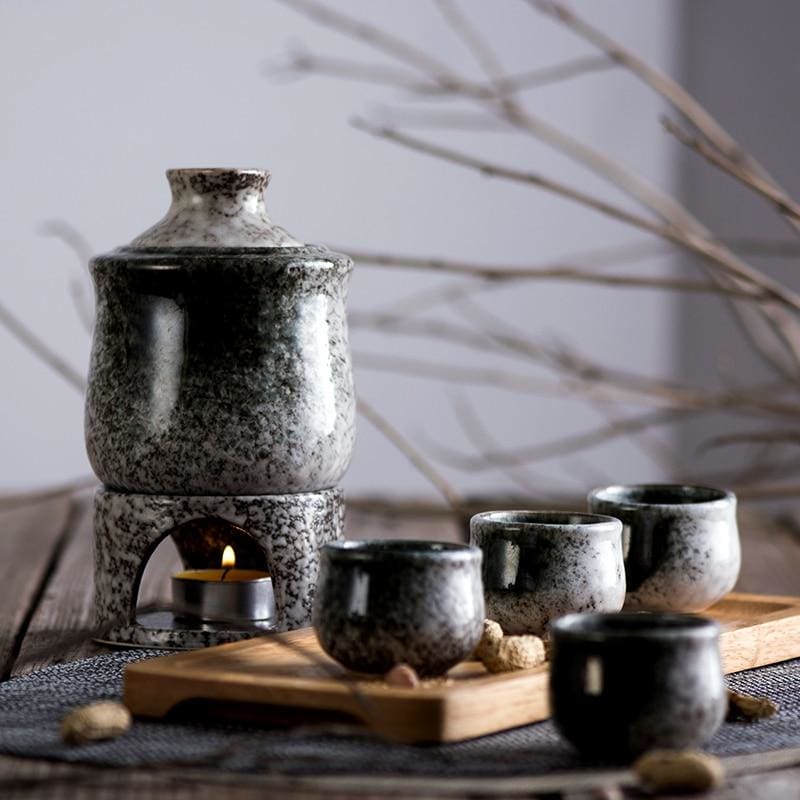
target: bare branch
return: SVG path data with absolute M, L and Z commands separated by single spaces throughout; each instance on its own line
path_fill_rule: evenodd
M 528 4 L 537 10 L 555 18 L 602 51 L 610 58 L 625 67 L 664 97 L 699 129 L 732 161 L 755 164 L 750 157 L 741 149 L 738 144 L 707 110 L 694 99 L 682 86 L 623 46 L 576 14 L 563 3 L 556 0 L 527 0 Z
M 382 372 L 386 372 L 459 384 L 480 385 L 516 392 L 556 397 L 563 397 L 566 390 L 564 382 L 540 379 L 503 370 L 475 367 L 462 367 L 455 365 L 393 355 L 386 353 L 381 354 L 357 352 L 354 356 L 354 363 L 359 368 Z
M 383 64 L 324 56 L 302 50 L 289 51 L 284 61 L 277 63 L 264 63 L 262 72 L 273 79 L 282 77 L 299 78 L 310 75 L 329 77 L 381 85 L 417 95 L 419 99 L 428 98 L 438 100 L 457 93 L 450 81 L 445 85 L 433 81 L 421 79 L 413 72 L 391 67 Z M 504 77 L 493 89 L 476 84 L 472 85 L 472 94 L 488 99 L 505 94 L 539 88 L 587 74 L 615 67 L 614 62 L 604 56 L 590 56 L 572 59 L 553 65 L 529 70 Z
M 451 28 L 466 45 L 490 81 L 493 88 L 505 77 L 505 72 L 498 59 L 486 40 L 482 35 L 473 25 L 453 0 L 435 0 L 435 4 Z
M 772 383 L 750 389 L 714 392 L 650 379 L 644 376 L 609 370 L 586 359 L 562 361 L 556 353 L 519 335 L 465 327 L 440 320 L 408 319 L 400 316 L 354 311 L 349 316 L 350 326 L 409 336 L 431 337 L 474 349 L 500 353 L 540 363 L 561 370 L 560 382 L 550 387 L 542 387 L 547 394 L 554 391 L 589 393 L 605 401 L 644 402 L 662 407 L 701 410 L 707 407 L 745 414 L 765 414 L 794 418 L 800 417 L 800 405 L 795 402 L 784 402 L 779 399 L 792 385 L 784 383 Z M 427 369 L 423 361 L 415 366 L 386 360 L 387 368 L 423 375 Z M 453 370 L 441 370 L 440 379 L 469 382 L 467 373 L 456 376 Z M 479 371 L 473 375 L 475 383 L 481 383 L 481 375 Z
M 703 257 L 722 269 L 729 278 L 747 282 L 744 286 L 740 283 L 737 288 L 748 288 L 747 284 L 762 290 L 772 299 L 786 305 L 794 311 L 800 310 L 800 297 L 779 283 L 754 270 L 739 260 L 721 244 L 680 230 L 673 226 L 652 221 L 534 172 L 523 171 L 497 164 L 384 127 L 374 126 L 357 118 L 353 123 L 356 128 L 411 149 L 475 170 L 488 177 L 497 177 L 525 184 L 534 185 L 598 211 L 618 220 L 682 246 Z M 796 339 L 786 342 L 794 348 L 800 348 L 800 332 Z M 800 323 L 795 317 L 791 317 L 791 322 L 800 331 Z M 778 310 L 770 306 L 770 311 L 774 314 Z M 781 321 L 788 324 L 789 318 Z
M 322 24 L 401 62 L 426 76 L 428 80 L 411 86 L 405 85 L 407 76 L 378 66 L 379 82 L 393 84 L 399 88 L 406 88 L 416 92 L 437 95 L 462 92 L 465 85 L 469 85 L 472 96 L 491 99 L 500 94 L 538 87 L 614 66 L 613 62 L 606 58 L 586 57 L 506 77 L 494 88 L 483 86 L 479 83 L 466 82 L 445 64 L 420 48 L 385 30 L 313 0 L 279 0 L 295 10 Z M 342 77 L 368 81 L 373 79 L 368 71 L 371 65 L 317 57 L 300 54 L 300 58 L 311 58 L 312 67 L 308 61 L 299 65 L 301 69 L 325 73 L 328 69 Z
M 376 119 L 380 119 L 380 124 L 391 127 L 455 130 L 477 132 L 513 133 L 514 129 L 502 120 L 482 112 L 456 111 L 410 108 L 399 108 L 378 106 L 375 111 Z
M 465 398 L 459 397 L 451 399 L 455 417 L 463 431 L 478 453 L 490 461 L 490 454 L 496 447 L 489 433 L 483 425 L 479 417 Z M 506 478 L 532 498 L 536 497 L 539 493 L 532 483 L 530 477 L 521 469 L 509 468 L 499 464 L 498 468 Z M 539 497 L 540 500 L 545 498 Z
M 358 411 L 371 422 L 373 426 L 385 436 L 439 491 L 452 508 L 458 508 L 461 503 L 460 495 L 456 490 L 439 472 L 420 451 L 370 404 L 359 397 L 357 405 Z
M 766 180 L 728 159 L 724 154 L 708 145 L 706 141 L 690 135 L 674 122 L 664 117 L 662 123 L 666 131 L 672 135 L 685 146 L 694 151 L 718 168 L 773 203 L 780 213 L 793 218 L 793 222 L 800 220 L 800 206 L 781 191 L 777 190 L 772 182 Z
M 83 235 L 73 226 L 63 220 L 54 219 L 46 221 L 41 225 L 41 231 L 43 235 L 55 237 L 65 243 L 76 255 L 81 268 L 81 276 L 86 274 L 88 264 L 93 255 L 93 250 Z M 94 313 L 92 301 L 86 290 L 86 282 L 79 277 L 70 280 L 69 287 L 75 309 L 85 329 L 91 333 L 94 323 Z
M 723 435 L 711 438 L 702 443 L 698 448 L 698 452 L 704 452 L 710 449 L 738 444 L 770 443 L 791 444 L 795 445 L 800 444 L 800 430 L 791 430 L 781 429 L 767 431 L 763 430 L 742 432 Z
M 680 461 L 678 454 L 657 436 L 651 428 L 646 428 L 631 432 L 629 441 L 648 457 L 660 468 L 670 475 L 677 474 Z M 624 424 L 624 417 L 614 411 L 609 404 L 590 397 L 589 401 L 598 414 L 602 416 L 611 426 Z
M 758 410 L 795 417 L 800 409 L 797 403 L 784 403 L 775 399 L 779 394 L 795 387 L 793 383 L 783 382 L 753 389 L 707 392 L 673 382 L 659 381 L 639 374 L 609 368 L 578 353 L 573 349 L 566 349 L 562 346 L 544 346 L 510 324 L 507 319 L 501 319 L 476 304 L 462 301 L 457 309 L 465 320 L 483 337 L 496 343 L 500 348 L 544 364 L 576 379 L 604 389 L 607 397 L 609 391 L 639 395 L 639 401 L 645 398 L 657 399 L 671 407 L 699 409 L 710 404 L 718 408 L 735 409 L 742 413 L 753 412 L 757 403 Z
M 787 192 L 781 188 L 758 161 L 742 149 L 736 141 L 703 106 L 699 103 L 679 84 L 646 62 L 577 15 L 563 3 L 556 0 L 527 0 L 530 6 L 555 18 L 629 70 L 665 98 L 693 124 L 723 155 L 730 162 L 771 184 L 773 189 L 788 203 L 792 202 Z M 800 228 L 800 220 L 791 217 L 792 224 Z
M 619 207 L 531 171 L 524 171 L 490 162 L 443 146 L 414 137 L 391 128 L 374 125 L 360 118 L 352 119 L 353 126 L 374 136 L 394 142 L 405 147 L 479 172 L 486 177 L 502 178 L 515 182 L 536 186 L 596 210 L 618 220 L 650 233 L 672 240 L 677 234 L 666 226 L 627 211 Z
M 26 325 L 0 302 L 0 326 L 5 327 L 20 343 L 81 393 L 86 390 L 86 382 L 82 374 L 78 373 L 69 363 L 53 350 Z
M 437 82 L 446 83 L 452 73 L 448 66 L 416 46 L 383 29 L 313 0 L 279 0 L 284 4 L 328 27 L 357 40 L 394 58 L 427 75 L 432 74 L 438 76 Z
M 547 67 L 534 69 L 514 75 L 510 75 L 499 78 L 495 85 L 495 91 L 501 95 L 539 87 L 559 82 L 590 73 L 611 69 L 617 66 L 613 61 L 603 56 L 588 56 L 573 59 Z
M 363 264 L 440 272 L 462 275 L 489 281 L 510 282 L 530 280 L 556 280 L 576 282 L 585 282 L 610 286 L 670 290 L 728 295 L 742 299 L 765 300 L 766 294 L 762 291 L 745 290 L 730 286 L 720 286 L 715 283 L 684 279 L 601 273 L 573 266 L 557 264 L 537 267 L 492 265 L 438 258 L 431 258 L 348 249 L 348 254 L 355 260 Z
M 745 264 L 720 243 L 711 241 L 709 231 L 681 204 L 617 162 L 529 112 L 507 95 L 486 97 L 486 87 L 463 78 L 430 54 L 386 31 L 343 14 L 314 0 L 291 0 L 291 4 L 324 24 L 391 56 L 422 72 L 431 80 L 444 88 L 486 105 L 520 129 L 546 142 L 597 173 L 666 221 L 668 238 L 701 255 L 712 265 L 722 268 L 727 275 L 712 275 L 715 282 L 747 289 L 746 281 L 767 291 L 780 303 L 787 303 L 797 309 L 799 299 L 779 284 Z M 735 305 L 734 310 L 752 344 L 783 377 L 796 377 L 800 368 L 800 322 L 795 315 L 770 302 L 764 302 L 742 309 Z M 589 206 L 634 225 L 636 217 L 592 197 Z M 557 189 L 552 181 L 538 181 L 538 185 L 576 200 L 579 193 L 561 186 Z M 480 170 L 487 175 L 510 177 L 509 171 L 490 166 Z M 656 233 L 646 219 L 638 218 L 639 228 Z M 545 10 L 560 6 L 556 3 L 541 3 Z M 428 145 L 427 152 L 434 155 L 433 146 Z M 616 50 L 612 56 L 620 60 Z
M 325 56 L 303 50 L 290 50 L 283 61 L 278 63 L 267 62 L 262 65 L 262 73 L 274 79 L 282 77 L 295 78 L 311 75 L 356 81 L 381 85 L 410 92 L 430 94 L 440 92 L 441 88 L 438 84 L 423 80 L 414 72 L 378 63 Z
M 608 424 L 582 433 L 561 438 L 549 442 L 532 444 L 527 446 L 485 453 L 478 457 L 468 456 L 449 449 L 439 448 L 439 457 L 450 465 L 469 472 L 477 472 L 500 466 L 517 467 L 538 461 L 551 459 L 582 451 L 620 437 L 627 436 L 634 432 L 649 429 L 659 425 L 670 424 L 685 418 L 688 414 L 701 413 L 707 409 L 688 410 L 684 409 L 664 409 L 640 415 L 619 419 Z

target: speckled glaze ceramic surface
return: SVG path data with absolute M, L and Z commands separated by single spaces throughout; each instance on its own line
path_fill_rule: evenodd
M 593 490 L 588 497 L 589 510 L 614 516 L 623 522 L 623 547 L 628 590 L 625 607 L 634 610 L 651 610 L 692 612 L 705 610 L 733 588 L 739 574 L 741 555 L 736 516 L 736 496 L 725 490 L 704 487 L 660 484 L 624 485 Z
M 172 202 L 164 218 L 131 242 L 133 248 L 225 247 L 267 248 L 276 247 L 301 247 L 302 243 L 293 238 L 286 230 L 274 224 L 267 213 L 263 195 L 270 178 L 269 172 L 255 169 L 171 169 L 166 172 L 172 194 Z
M 101 489 L 95 495 L 95 606 L 98 626 L 114 623 L 113 629 L 103 634 L 103 638 L 115 642 L 172 648 L 205 646 L 252 636 L 254 631 L 216 630 L 206 625 L 192 631 L 163 627 L 144 627 L 136 623 L 136 606 L 139 583 L 147 561 L 158 543 L 182 525 L 209 517 L 225 520 L 252 537 L 266 557 L 266 566 L 272 578 L 277 611 L 277 630 L 287 630 L 309 625 L 319 564 L 319 547 L 342 538 L 344 514 L 342 491 L 338 489 L 286 495 L 242 496 L 171 496 L 122 493 Z
M 621 523 L 611 517 L 579 513 L 550 511 L 491 511 L 473 516 L 470 525 L 470 542 L 483 551 L 483 581 L 487 616 L 500 624 L 506 633 L 544 633 L 552 620 L 567 613 L 585 611 L 620 611 L 624 600 L 625 583 L 621 541 Z
M 400 662 L 409 664 L 422 676 L 440 675 L 470 655 L 480 640 L 484 610 L 480 573 L 481 551 L 470 546 L 445 543 L 379 540 L 330 544 L 322 548 L 319 579 L 314 603 L 313 622 L 319 642 L 326 653 L 349 669 L 367 673 L 384 673 Z
M 713 621 L 688 615 L 623 613 L 570 615 L 553 623 L 550 680 L 550 700 L 554 720 L 561 733 L 584 754 L 625 761 L 654 748 L 682 749 L 699 747 L 713 736 L 725 716 L 727 700 L 719 652 L 719 628 Z
M 170 170 L 173 204 L 165 219 L 127 246 L 91 261 L 98 305 L 85 414 L 87 452 L 96 475 L 110 488 L 139 493 L 256 495 L 315 491 L 336 485 L 349 465 L 355 434 L 355 401 L 344 303 L 353 262 L 347 257 L 316 246 L 302 246 L 267 218 L 261 194 L 267 174 L 252 170 Z

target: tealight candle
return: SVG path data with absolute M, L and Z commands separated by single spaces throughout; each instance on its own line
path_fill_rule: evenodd
M 235 569 L 235 552 L 229 544 L 223 551 L 220 569 L 202 569 L 181 571 L 172 576 L 173 610 L 176 615 L 196 618 L 204 621 L 234 623 L 239 622 L 270 621 L 275 617 L 275 603 L 271 578 L 268 573 L 258 570 Z

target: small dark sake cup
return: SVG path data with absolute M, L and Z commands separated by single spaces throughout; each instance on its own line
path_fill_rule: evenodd
M 611 517 L 576 512 L 511 510 L 486 512 L 474 516 L 471 521 L 470 542 L 483 550 L 483 582 L 487 616 L 500 624 L 506 633 L 543 635 L 551 620 L 568 613 L 595 611 L 613 612 L 622 609 L 626 591 L 622 551 L 621 522 Z
M 740 570 L 740 544 L 736 518 L 736 496 L 729 491 L 708 487 L 662 484 L 622 485 L 592 490 L 588 497 L 589 511 L 615 516 L 623 522 L 623 550 L 627 584 L 625 610 L 694 612 L 703 611 L 719 600 L 733 588 Z
M 719 626 L 712 620 L 696 616 L 664 613 L 624 613 L 616 614 L 573 614 L 555 621 L 551 627 L 552 647 L 550 678 L 550 700 L 553 719 L 561 734 L 584 755 L 620 762 L 634 759 L 637 755 L 654 748 L 680 749 L 697 747 L 709 740 L 721 725 L 727 704 L 719 647 Z
M 422 676 L 440 676 L 472 653 L 481 637 L 484 607 L 481 579 L 481 550 L 465 545 L 425 541 L 374 540 L 337 542 L 322 546 L 320 553 L 320 570 L 314 600 L 313 623 L 318 640 L 326 653 L 345 667 L 358 672 L 382 674 L 401 662 L 408 664 Z

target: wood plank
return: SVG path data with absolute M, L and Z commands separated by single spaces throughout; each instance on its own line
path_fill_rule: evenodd
M 90 656 L 107 650 L 92 641 L 94 592 L 92 539 L 93 535 L 93 515 L 92 496 L 87 494 L 77 498 L 78 513 L 74 515 L 74 526 L 68 533 L 64 551 L 43 598 L 32 619 L 13 670 L 15 676 L 53 663 L 60 663 Z M 180 561 L 172 541 L 166 541 L 156 549 L 145 570 L 140 588 L 139 603 L 167 602 L 169 595 L 169 577 L 180 568 Z
M 92 601 L 93 597 L 91 523 L 91 495 L 81 495 L 76 498 L 76 511 L 73 515 L 73 524 L 67 534 L 63 553 L 41 601 L 32 619 L 13 669 L 15 677 L 51 663 L 59 663 L 92 655 L 98 650 L 91 643 L 89 632 L 92 624 Z
M 512 673 L 488 674 L 479 662 L 463 662 L 448 672 L 446 679 L 425 681 L 413 691 L 389 686 L 380 678 L 363 678 L 347 671 L 323 653 L 311 628 L 152 660 L 128 666 L 125 672 L 124 701 L 135 715 L 161 717 L 186 700 L 204 700 L 244 704 L 251 713 L 257 705 L 339 713 L 366 725 L 371 731 L 388 739 L 405 742 L 456 742 L 548 718 L 548 665 Z M 723 629 L 720 648 L 726 673 L 800 656 L 800 599 L 751 595 L 731 595 L 704 613 L 719 620 Z
M 57 560 L 73 504 L 69 497 L 58 497 L 47 501 L 3 511 L 0 515 L 0 680 L 8 678 L 28 624 Z
M 425 516 L 407 517 L 378 512 L 365 511 L 354 508 L 347 507 L 345 523 L 345 536 L 349 539 L 410 539 L 461 542 L 461 531 L 458 520 L 452 516 Z
M 356 797 L 366 800 L 380 797 L 405 798 L 448 797 L 452 798 L 487 797 L 518 797 L 547 794 L 556 794 L 582 800 L 598 797 L 597 790 L 613 787 L 633 787 L 636 780 L 630 771 L 601 769 L 536 776 L 471 778 L 395 775 L 366 775 L 292 776 L 269 774 L 236 774 L 198 769 L 187 770 L 167 767 L 133 768 L 107 768 L 0 757 L 0 795 L 4 798 L 20 797 L 52 800 L 108 797 L 117 800 L 137 800 L 142 797 L 183 799 L 215 800 L 221 796 L 235 800 L 248 800 L 268 796 L 273 800 L 333 800 Z M 707 800 L 783 800 L 796 796 L 800 772 L 800 748 L 759 754 L 722 758 L 728 777 L 723 788 L 702 796 Z
M 742 548 L 742 565 L 739 579 L 735 588 L 737 592 L 757 592 L 787 595 L 800 595 L 800 536 L 789 520 L 778 518 L 761 510 L 746 507 L 739 510 L 739 525 Z
M 724 671 L 728 674 L 786 660 L 800 656 L 800 598 L 771 596 L 752 594 L 732 594 L 704 613 L 716 619 L 722 626 L 720 642 Z

